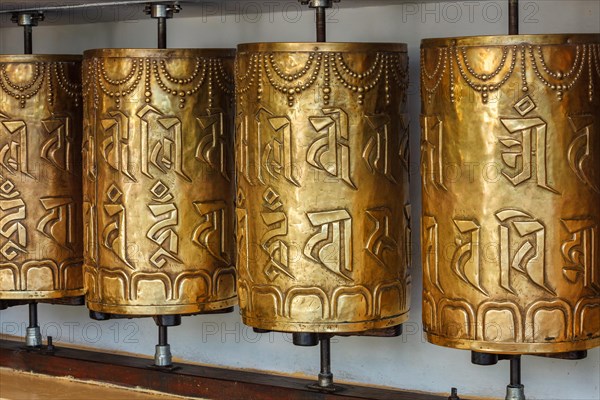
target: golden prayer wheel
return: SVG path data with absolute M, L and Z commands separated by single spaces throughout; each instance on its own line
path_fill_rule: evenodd
M 410 208 L 408 201 L 408 117 L 405 113 L 408 64 L 405 44 L 331 43 L 262 43 L 239 45 L 236 63 L 236 103 L 237 241 L 238 291 L 244 323 L 260 329 L 297 332 L 357 332 L 399 325 L 407 319 L 409 307 L 409 264 Z
M 234 50 L 226 49 L 202 50 L 112 49 L 88 50 L 84 55 L 84 211 L 84 272 L 88 307 L 94 311 L 112 314 L 147 315 L 186 314 L 219 310 L 236 304 L 236 275 L 234 267 L 234 239 L 233 108 L 233 72 Z
M 38 300 L 80 296 L 83 292 L 82 265 L 83 248 L 81 222 L 82 205 L 81 186 L 81 57 L 58 55 L 9 55 L 0 58 L 0 300 Z
M 482 352 L 512 354 L 574 352 L 600 345 L 600 255 L 598 226 L 600 216 L 600 34 L 586 35 L 534 35 L 473 37 L 423 40 L 421 47 L 421 161 L 423 204 L 421 227 L 423 267 L 423 319 L 428 340 L 435 344 Z

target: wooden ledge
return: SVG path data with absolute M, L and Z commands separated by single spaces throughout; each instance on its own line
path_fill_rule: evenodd
M 176 395 L 221 400 L 243 399 L 248 400 L 355 400 L 363 399 L 380 400 L 447 400 L 444 396 L 404 391 L 375 388 L 343 384 L 344 390 L 337 393 L 319 393 L 308 389 L 307 385 L 314 382 L 308 380 L 278 376 L 261 373 L 176 363 L 173 370 L 162 370 L 151 367 L 152 360 L 128 356 L 61 347 L 57 347 L 53 353 L 26 350 L 20 342 L 0 340 L 0 364 L 4 367 L 55 376 L 71 376 L 77 379 L 104 382 L 127 387 L 138 387 Z

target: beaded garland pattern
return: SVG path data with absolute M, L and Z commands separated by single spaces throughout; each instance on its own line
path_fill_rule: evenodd
M 438 91 L 441 82 L 448 70 L 450 76 L 449 95 L 452 102 L 455 101 L 457 85 L 454 78 L 457 74 L 473 90 L 480 94 L 483 103 L 487 103 L 491 95 L 501 89 L 515 72 L 519 68 L 521 82 L 520 90 L 526 94 L 535 78 L 540 83 L 555 92 L 558 100 L 562 100 L 565 93 L 582 79 L 587 79 L 587 97 L 591 103 L 594 95 L 594 84 L 600 84 L 600 44 L 565 44 L 564 47 L 571 48 L 574 55 L 572 63 L 568 69 L 562 70 L 552 67 L 551 62 L 546 59 L 545 52 L 551 52 L 556 45 L 523 44 L 486 46 L 486 49 L 498 49 L 502 54 L 496 68 L 488 73 L 478 72 L 472 64 L 467 53 L 470 46 L 456 45 L 451 45 L 447 47 L 440 47 L 426 55 L 426 50 L 421 48 L 421 82 L 427 101 L 431 102 L 432 98 Z M 427 65 L 435 66 L 432 72 L 427 71 Z M 429 63 L 429 57 L 434 57 L 435 61 Z
M 33 71 L 28 82 L 19 84 L 14 82 L 7 72 L 7 68 L 14 63 L 4 63 L 0 62 L 0 89 L 10 97 L 18 101 L 21 108 L 25 108 L 28 100 L 35 98 L 38 94 L 43 93 L 45 98 L 49 105 L 53 104 L 56 97 L 56 92 L 59 91 L 73 100 L 77 108 L 81 100 L 81 84 L 77 82 L 80 80 L 67 76 L 66 69 L 73 69 L 73 63 L 57 62 L 42 62 L 20 63 L 21 67 L 31 66 Z
M 245 94 L 254 84 L 258 86 L 258 100 L 262 99 L 263 87 L 264 83 L 262 77 L 266 76 L 268 82 L 273 89 L 287 96 L 288 107 L 294 106 L 296 97 L 312 87 L 317 81 L 321 80 L 319 88 L 321 92 L 324 105 L 330 105 L 332 87 L 337 88 L 343 87 L 355 93 L 358 105 L 364 105 L 365 94 L 380 86 L 383 81 L 384 87 L 386 104 L 390 104 L 390 85 L 399 85 L 403 90 L 407 88 L 408 82 L 408 67 L 398 54 L 378 52 L 370 66 L 363 72 L 353 71 L 348 65 L 342 52 L 319 52 L 308 52 L 305 63 L 300 67 L 296 66 L 291 72 L 284 72 L 287 68 L 280 66 L 276 60 L 276 54 L 269 52 L 262 52 L 256 53 L 251 56 L 249 67 L 244 71 L 237 71 L 236 77 L 237 81 L 236 94 Z
M 131 58 L 131 65 L 127 68 L 128 72 L 123 78 L 110 77 L 106 70 L 105 60 L 95 58 L 89 61 L 84 71 L 83 95 L 88 95 L 89 91 L 93 90 L 94 107 L 98 107 L 100 93 L 114 100 L 117 109 L 121 107 L 121 101 L 137 92 L 142 81 L 144 82 L 144 101 L 148 104 L 152 102 L 153 91 L 150 81 L 154 78 L 160 91 L 180 100 L 179 108 L 185 108 L 186 98 L 196 95 L 200 89 L 206 89 L 208 106 L 212 107 L 216 93 L 215 88 L 229 95 L 234 94 L 233 79 L 225 70 L 222 59 L 198 57 L 193 59 L 194 66 L 193 71 L 189 76 L 175 78 L 169 71 L 166 61 L 162 59 L 142 58 Z

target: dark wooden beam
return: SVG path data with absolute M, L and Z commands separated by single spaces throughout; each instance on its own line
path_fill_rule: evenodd
M 309 390 L 306 386 L 313 382 L 306 380 L 260 373 L 176 363 L 173 370 L 161 370 L 151 367 L 152 360 L 128 356 L 74 349 L 57 347 L 53 353 L 36 350 L 26 350 L 20 342 L 0 340 L 0 366 L 55 376 L 71 376 L 77 379 L 104 382 L 129 387 L 139 387 L 177 395 L 220 400 L 242 399 L 247 400 L 356 400 L 364 399 L 379 400 L 447 400 L 443 396 L 396 390 L 390 390 L 352 385 L 343 385 L 344 391 L 337 393 L 320 393 Z

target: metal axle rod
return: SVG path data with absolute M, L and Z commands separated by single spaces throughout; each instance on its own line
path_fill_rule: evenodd
M 510 384 L 513 385 L 521 385 L 521 357 L 519 356 L 514 356 L 516 357 L 510 359 Z
M 168 342 L 168 327 L 175 326 L 179 326 L 181 323 L 181 315 L 176 314 L 174 315 L 155 315 L 153 318 L 158 328 L 158 343 L 155 347 L 154 367 L 169 368 L 173 367 L 172 360 L 172 355 L 169 343 Z
M 333 375 L 331 372 L 331 356 L 330 341 L 330 337 L 320 339 L 320 349 L 321 367 L 320 372 L 318 376 L 318 385 L 325 388 L 332 387 L 333 385 Z
M 507 388 L 506 400 L 526 400 L 524 389 L 524 385 L 521 384 L 521 355 L 516 355 L 509 358 L 510 362 L 510 383 Z
M 334 385 L 333 376 L 331 369 L 331 339 L 332 335 L 328 334 L 319 334 L 320 350 L 320 370 L 317 382 L 308 386 L 308 388 L 316 391 L 330 393 L 342 391 L 344 388 Z
M 326 42 L 326 9 L 323 7 L 316 7 L 316 32 L 317 42 Z
M 509 0 L 509 35 L 519 35 L 519 0 Z

